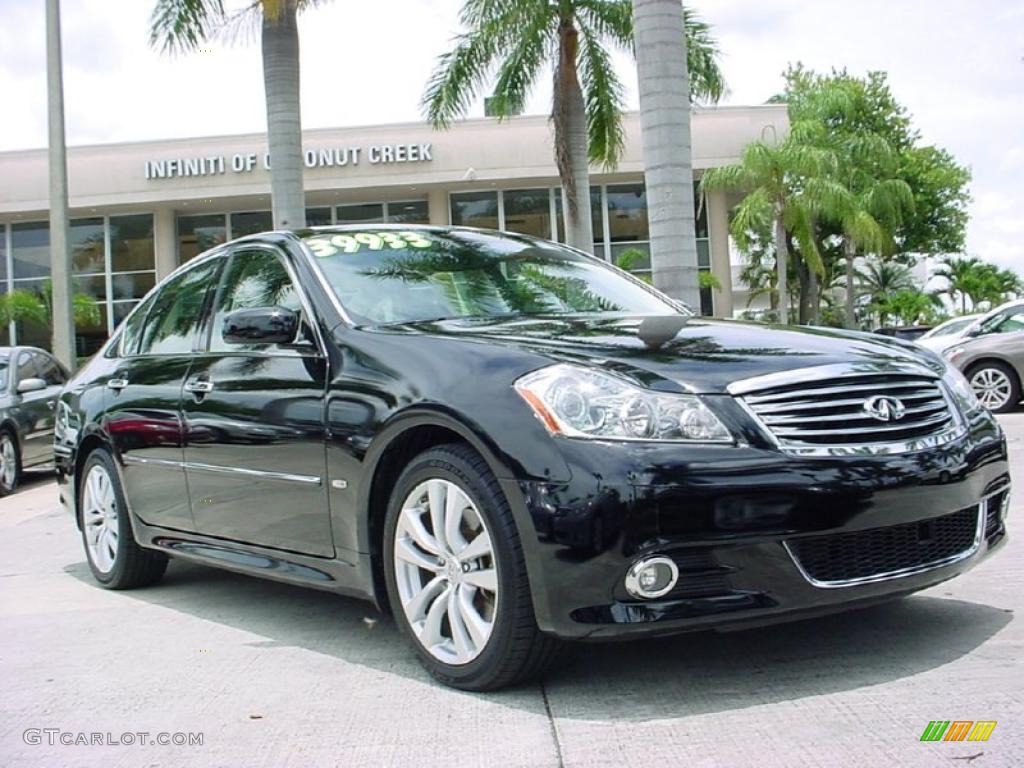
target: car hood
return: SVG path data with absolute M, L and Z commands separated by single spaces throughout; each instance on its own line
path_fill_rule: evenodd
M 391 328 L 405 332 L 515 349 L 545 356 L 553 361 L 595 364 L 629 373 L 652 385 L 654 377 L 676 382 L 691 392 L 724 393 L 730 383 L 763 375 L 802 368 L 844 363 L 887 362 L 923 365 L 939 373 L 943 365 L 933 354 L 903 341 L 865 333 L 815 328 L 797 328 L 684 316 L 611 318 L 594 316 L 567 318 L 462 319 L 413 323 Z

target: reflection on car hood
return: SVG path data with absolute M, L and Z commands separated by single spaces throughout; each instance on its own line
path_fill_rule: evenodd
M 392 330 L 521 349 L 558 360 L 583 362 L 626 370 L 649 382 L 649 374 L 681 383 L 696 392 L 724 392 L 731 382 L 782 371 L 827 364 L 888 361 L 923 364 L 935 370 L 941 363 L 911 343 L 864 333 L 816 328 L 796 328 L 695 317 L 672 316 L 653 318 L 592 317 L 566 318 L 521 318 L 447 320 L 405 324 Z

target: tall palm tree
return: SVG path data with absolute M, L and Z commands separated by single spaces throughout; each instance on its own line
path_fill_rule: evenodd
M 465 31 L 456 37 L 453 49 L 442 55 L 424 93 L 423 104 L 428 120 L 440 129 L 465 113 L 481 89 L 495 76 L 491 107 L 500 118 L 520 113 L 534 84 L 547 64 L 554 66 L 553 113 L 555 158 L 563 188 L 567 243 L 588 251 L 594 250 L 589 187 L 589 162 L 615 167 L 624 142 L 621 115 L 624 105 L 622 83 L 616 75 L 607 45 L 633 49 L 632 0 L 464 0 L 460 20 Z M 715 100 L 722 94 L 724 83 L 716 62 L 716 51 L 708 48 L 707 27 L 692 19 L 687 28 L 695 70 L 691 73 L 691 92 L 697 97 Z
M 775 246 L 779 318 L 782 323 L 789 323 L 790 307 L 788 290 L 789 234 L 799 246 L 801 255 L 814 273 L 820 275 L 823 269 L 814 235 L 815 213 L 820 204 L 816 197 L 820 181 L 834 165 L 834 157 L 827 151 L 804 142 L 801 126 L 795 124 L 789 137 L 779 143 L 755 142 L 745 146 L 739 163 L 710 169 L 701 178 L 701 190 L 743 190 L 746 196 L 735 210 L 731 231 L 739 246 L 745 249 L 753 233 L 771 229 Z
M 902 264 L 878 259 L 871 259 L 860 269 L 856 271 L 859 296 L 867 299 L 869 309 L 879 312 L 882 325 L 888 314 L 895 314 L 891 304 L 893 298 L 897 293 L 917 292 L 917 287 L 909 269 Z
M 246 23 L 260 23 L 271 176 L 272 215 L 274 228 L 300 228 L 305 226 L 305 211 L 301 138 L 299 45 L 297 25 L 297 13 L 319 4 L 324 0 L 253 0 L 240 12 L 233 14 L 226 11 L 223 0 L 156 0 L 150 23 L 150 45 L 170 53 L 194 51 L 216 36 L 230 33 Z

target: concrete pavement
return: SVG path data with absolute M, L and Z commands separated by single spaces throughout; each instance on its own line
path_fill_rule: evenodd
M 108 592 L 93 585 L 76 530 L 57 505 L 53 485 L 41 477 L 0 503 L 0 766 L 399 766 L 469 768 L 476 766 L 848 766 L 1024 766 L 1024 631 L 1014 612 L 1024 606 L 1020 491 L 1010 518 L 1011 540 L 1001 553 L 963 577 L 903 601 L 851 614 L 724 635 L 711 633 L 617 645 L 571 647 L 542 684 L 496 694 L 472 695 L 441 688 L 422 671 L 392 624 L 358 601 L 173 561 L 161 586 L 130 592 Z M 918 740 L 929 720 L 997 720 L 998 725 L 985 743 L 923 743 Z M 78 745 L 24 743 L 26 728 L 109 734 L 148 732 L 142 743 Z M 1016 482 L 1024 482 L 1024 413 L 1005 416 Z M 202 733 L 202 745 L 152 745 L 158 734 Z

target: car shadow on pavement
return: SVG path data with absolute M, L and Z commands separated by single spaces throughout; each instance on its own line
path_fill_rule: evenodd
M 975 650 L 1012 620 L 1012 611 L 962 600 L 920 595 L 873 607 L 799 622 L 726 633 L 705 632 L 611 644 L 569 643 L 544 680 L 553 716 L 590 720 L 648 720 L 724 711 L 845 691 L 892 681 L 935 670 Z M 301 648 L 423 682 L 431 681 L 389 617 L 381 616 L 369 602 L 173 560 L 163 582 L 159 586 L 118 594 L 265 637 L 252 646 Z M 68 565 L 64 571 L 84 582 L 93 583 L 86 563 Z M 531 706 L 521 696 L 485 695 L 505 700 L 511 706 Z

